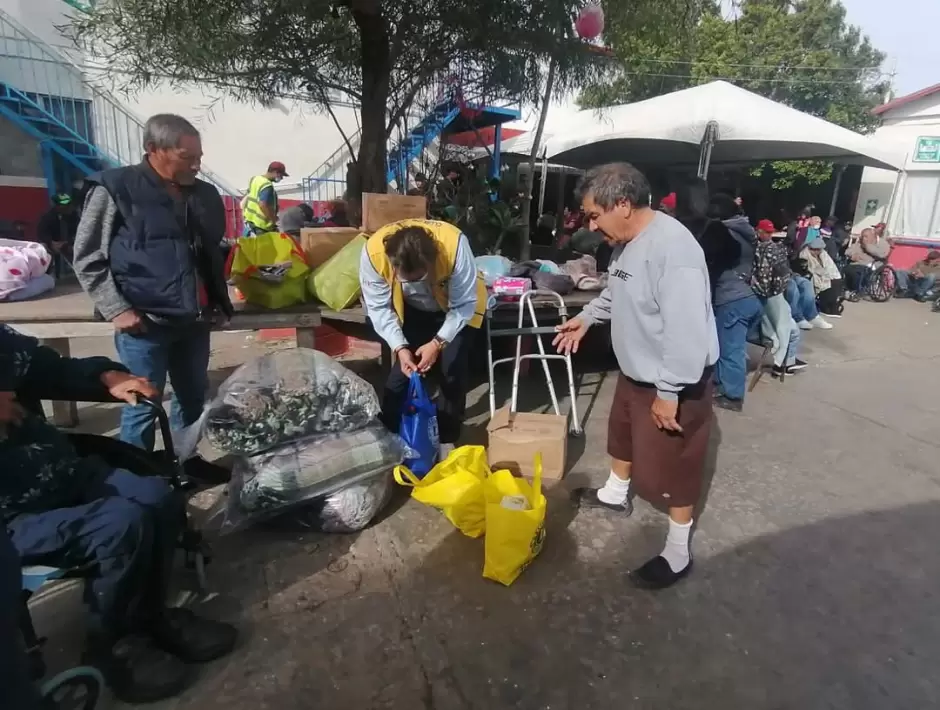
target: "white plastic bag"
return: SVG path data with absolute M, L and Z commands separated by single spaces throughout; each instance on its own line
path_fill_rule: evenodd
M 355 432 L 319 435 L 288 443 L 255 455 L 236 459 L 227 491 L 227 502 L 220 528 L 223 533 L 233 531 L 254 523 L 280 516 L 293 509 L 357 484 L 391 476 L 392 469 L 402 461 L 403 451 L 399 437 L 378 424 Z M 361 519 L 362 514 L 350 514 L 352 518 Z
M 175 438 L 178 453 L 184 460 L 192 456 L 202 436 L 217 450 L 234 455 L 251 455 L 310 435 L 353 431 L 370 425 L 380 412 L 379 401 L 373 386 L 320 351 L 297 348 L 268 354 L 243 364 L 224 382 L 196 425 L 179 433 Z

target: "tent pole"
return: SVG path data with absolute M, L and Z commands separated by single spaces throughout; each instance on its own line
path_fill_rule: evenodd
M 544 211 L 544 207 L 546 190 L 548 167 L 547 151 L 543 151 L 543 155 L 540 191 L 538 213 L 540 218 Z
M 840 191 L 842 180 L 847 166 L 841 164 L 836 166 L 836 174 L 830 206 L 827 216 L 835 215 L 836 206 Z

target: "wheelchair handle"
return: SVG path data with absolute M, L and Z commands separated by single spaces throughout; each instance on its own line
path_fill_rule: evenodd
M 169 419 L 161 401 L 156 401 L 138 392 L 133 392 L 137 399 L 137 404 L 145 406 L 151 409 L 160 430 L 164 450 L 175 462 L 176 456 Z

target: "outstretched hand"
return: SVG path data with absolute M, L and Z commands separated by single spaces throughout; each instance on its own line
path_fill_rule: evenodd
M 553 340 L 552 344 L 561 354 L 577 353 L 581 341 L 587 332 L 590 326 L 587 322 L 578 318 L 574 318 L 556 327 L 557 334 Z
M 141 396 L 147 399 L 152 399 L 160 397 L 160 393 L 147 379 L 118 371 L 109 371 L 102 374 L 100 379 L 112 397 L 130 404 L 136 404 Z

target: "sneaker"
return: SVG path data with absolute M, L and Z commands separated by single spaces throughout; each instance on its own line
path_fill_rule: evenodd
M 631 573 L 631 578 L 636 586 L 644 589 L 655 590 L 661 590 L 672 586 L 687 576 L 691 572 L 693 564 L 691 559 L 686 567 L 679 572 L 673 572 L 667 560 L 661 556 L 656 556 L 638 569 Z
M 798 358 L 797 358 L 794 363 L 786 365 L 787 372 L 788 374 L 801 371 L 808 367 L 808 363 Z
M 802 320 L 797 323 L 798 327 L 802 330 L 812 330 L 814 327 L 813 322 L 811 322 L 806 320 Z
M 152 627 L 151 635 L 156 646 L 187 663 L 206 663 L 225 656 L 233 650 L 237 636 L 236 628 L 228 624 L 201 618 L 188 609 L 178 608 L 170 608 L 163 611 L 158 622 Z
M 90 650 L 84 655 L 83 662 L 101 671 L 108 685 L 120 700 L 129 704 L 153 703 L 177 696 L 187 688 L 193 677 L 193 672 L 179 658 L 154 646 L 152 640 L 144 636 L 129 636 L 120 640 L 104 652 Z
M 812 320 L 811 324 L 813 327 L 825 330 L 832 329 L 833 325 L 824 319 L 821 315 L 817 315 L 817 317 Z
M 729 398 L 724 395 L 719 395 L 713 399 L 714 406 L 731 411 L 738 412 L 742 412 L 743 408 L 743 400 Z
M 633 511 L 633 505 L 629 495 L 623 504 L 613 504 L 607 503 L 598 498 L 598 488 L 578 488 L 572 491 L 571 496 L 572 501 L 580 508 L 598 508 L 618 513 L 626 517 L 630 516 Z

